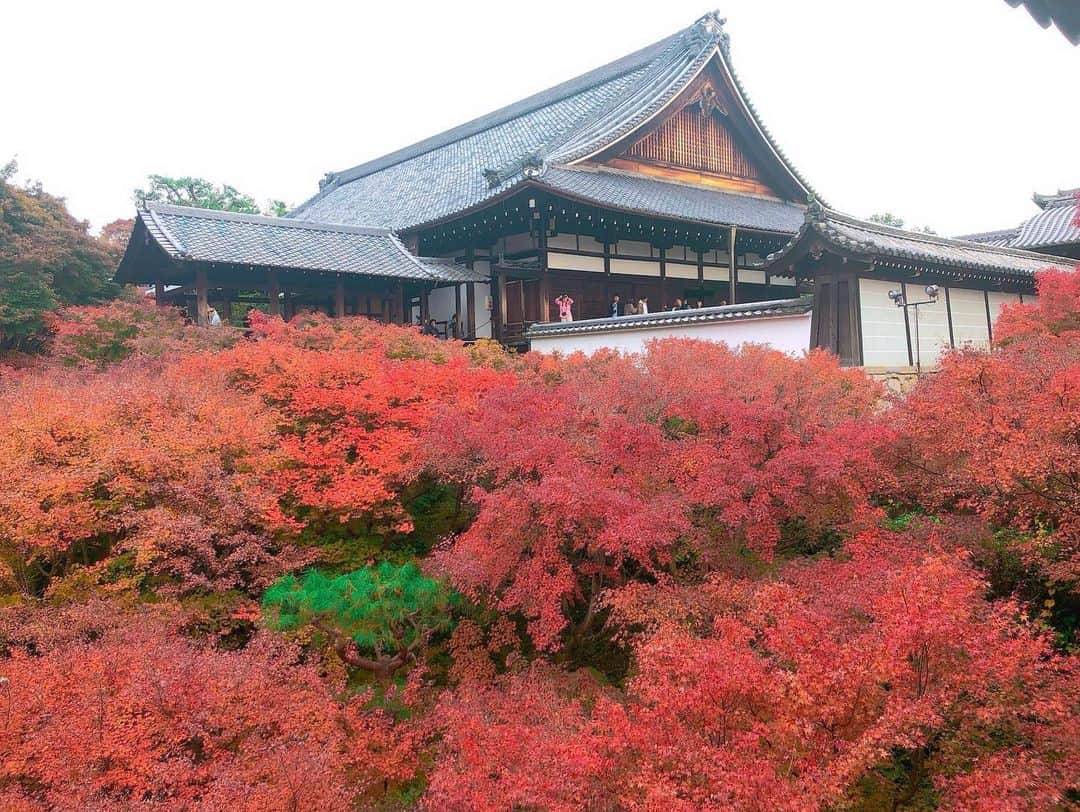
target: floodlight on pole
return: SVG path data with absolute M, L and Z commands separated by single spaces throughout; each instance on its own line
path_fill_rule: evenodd
M 888 294 L 889 299 L 899 308 L 906 310 L 911 309 L 913 313 L 915 340 L 915 364 L 917 377 L 921 377 L 921 352 L 919 322 L 919 307 L 923 305 L 929 305 L 937 303 L 940 290 L 939 285 L 931 284 L 924 287 L 927 300 L 917 302 L 908 302 L 903 288 L 890 290 Z

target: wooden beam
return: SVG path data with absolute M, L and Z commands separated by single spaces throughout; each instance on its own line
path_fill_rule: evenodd
M 280 285 L 276 269 L 268 271 L 267 284 L 268 311 L 271 315 L 280 316 L 281 310 L 279 298 L 280 296 Z
M 207 273 L 205 269 L 197 269 L 195 275 L 196 299 L 196 322 L 198 326 L 205 327 L 209 325 L 208 308 L 208 284 Z
M 345 302 L 344 281 L 339 275 L 336 279 L 334 297 L 334 317 L 341 318 L 345 316 Z
M 165 298 L 165 286 L 162 279 L 159 275 L 155 280 L 154 284 L 155 302 L 157 306 L 165 306 L 164 296 Z

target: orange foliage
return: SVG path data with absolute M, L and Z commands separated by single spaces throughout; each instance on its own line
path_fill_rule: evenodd
M 250 320 L 257 340 L 244 342 L 227 352 L 205 358 L 208 367 L 227 372 L 239 392 L 257 397 L 277 414 L 278 447 L 287 463 L 273 476 L 273 484 L 295 511 L 281 520 L 294 519 L 297 509 L 313 509 L 341 522 L 357 518 L 371 519 L 378 526 L 406 532 L 410 524 L 397 499 L 398 489 L 413 476 L 411 464 L 421 432 L 439 409 L 451 406 L 464 415 L 475 410 L 478 396 L 501 377 L 489 367 L 476 365 L 461 345 L 421 336 L 415 329 L 384 325 L 365 319 L 332 320 L 321 316 L 303 316 L 289 323 L 255 313 Z
M 0 392 L 0 526 L 0 555 L 21 592 L 36 594 L 77 565 L 92 567 L 101 578 L 160 576 L 184 590 L 250 588 L 265 584 L 301 560 L 271 536 L 264 517 L 274 509 L 275 495 L 261 483 L 278 462 L 272 415 L 256 399 L 231 391 L 224 373 L 138 360 L 97 373 L 53 368 L 8 376 Z M 129 566 L 113 568 L 117 556 L 126 554 Z

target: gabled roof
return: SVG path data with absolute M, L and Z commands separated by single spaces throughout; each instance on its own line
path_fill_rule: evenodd
M 373 225 L 402 230 L 436 222 L 474 208 L 521 185 L 552 167 L 564 167 L 587 159 L 620 141 L 652 121 L 712 63 L 729 78 L 744 114 L 794 194 L 801 200 L 810 189 L 785 159 L 750 104 L 728 61 L 728 36 L 719 17 L 711 12 L 684 30 L 617 61 L 510 106 L 373 161 L 327 176 L 318 194 L 291 212 L 290 217 L 328 222 Z
M 882 264 L 892 264 L 956 273 L 973 278 L 1030 282 L 1037 271 L 1048 268 L 1074 271 L 1077 261 L 1042 254 L 908 231 L 861 220 L 830 210 L 815 202 L 807 209 L 805 222 L 792 240 L 782 249 L 766 258 L 764 267 L 777 272 L 809 253 L 823 248 L 844 257 Z
M 442 263 L 413 256 L 395 235 L 388 230 L 323 224 L 304 221 L 153 203 L 138 211 L 138 222 L 144 226 L 149 237 L 169 256 L 182 262 L 206 262 L 432 281 L 483 281 L 486 277 L 464 269 L 450 268 Z M 116 274 L 117 282 L 149 282 L 129 249 Z

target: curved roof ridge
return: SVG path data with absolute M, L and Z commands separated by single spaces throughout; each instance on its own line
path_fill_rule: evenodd
M 687 29 L 681 30 L 632 53 L 528 97 L 400 149 L 342 171 L 328 173 L 324 188 L 341 185 L 456 142 L 557 102 L 646 66 L 674 44 Z
M 590 156 L 636 129 L 662 112 L 670 102 L 698 76 L 712 58 L 724 45 L 727 36 L 722 27 L 722 23 L 712 15 L 707 15 L 677 36 L 689 46 L 699 46 L 693 50 L 687 47 L 672 50 L 672 58 L 661 61 L 637 81 L 632 92 L 619 95 L 608 104 L 587 127 L 575 131 L 572 137 L 551 154 L 552 162 L 570 163 Z M 711 26 L 706 22 L 715 21 Z

